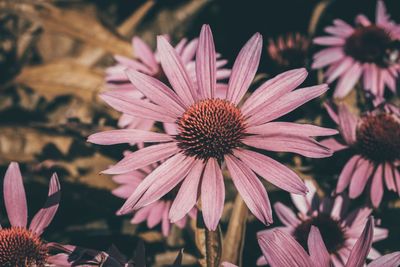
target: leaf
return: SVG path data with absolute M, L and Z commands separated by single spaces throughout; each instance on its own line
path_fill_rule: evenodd
M 66 95 L 73 95 L 85 100 L 86 101 L 92 101 L 97 98 L 98 93 L 101 91 L 103 83 L 103 73 L 96 69 L 92 69 L 78 64 L 70 60 L 64 60 L 42 65 L 28 67 L 24 68 L 20 74 L 16 78 L 16 82 L 27 86 L 33 89 L 48 99 L 52 99 L 57 96 Z

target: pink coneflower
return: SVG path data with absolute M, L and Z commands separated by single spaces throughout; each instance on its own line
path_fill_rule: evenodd
M 358 117 L 350 112 L 346 105 L 343 104 L 338 106 L 338 110 L 337 114 L 329 105 L 326 105 L 330 116 L 338 125 L 342 137 L 339 141 L 333 138 L 326 139 L 323 143 L 335 151 L 343 150 L 349 148 L 353 150 L 354 154 L 347 163 L 340 174 L 336 189 L 336 193 L 341 193 L 349 186 L 349 198 L 355 198 L 361 195 L 369 181 L 370 198 L 374 207 L 378 207 L 382 199 L 384 192 L 384 182 L 389 190 L 396 192 L 400 194 L 400 173 L 397 168 L 400 158 L 400 124 L 399 109 L 393 106 L 389 108 L 377 109 Z M 398 112 L 393 112 L 396 108 Z
M 333 36 L 326 37 L 318 37 L 313 40 L 315 44 L 329 46 L 329 48 L 324 49 L 314 55 L 314 61 L 312 67 L 317 69 L 329 66 L 325 74 L 328 84 L 339 78 L 335 91 L 334 96 L 340 98 L 345 97 L 351 90 L 359 80 L 363 76 L 363 88 L 369 91 L 376 96 L 378 101 L 383 98 L 385 85 L 394 93 L 396 92 L 396 81 L 400 66 L 398 63 L 399 55 L 398 49 L 394 46 L 394 42 L 400 38 L 400 28 L 392 21 L 387 13 L 383 1 L 377 1 L 376 20 L 375 24 L 371 23 L 364 15 L 359 15 L 356 20 L 359 25 L 355 28 L 340 19 L 336 19 L 333 26 L 326 27 L 325 31 Z
M 283 36 L 279 36 L 276 40 L 270 39 L 267 49 L 270 57 L 278 67 L 285 70 L 295 68 L 305 67 L 307 65 L 308 49 L 309 51 L 310 42 L 309 38 L 297 32 L 295 33 L 289 33 Z
M 124 71 L 128 68 L 151 76 L 158 79 L 164 83 L 168 84 L 168 80 L 160 64 L 159 55 L 158 51 L 153 52 L 151 48 L 139 37 L 133 37 L 132 43 L 133 50 L 137 58 L 134 59 L 118 55 L 114 57 L 117 62 L 115 66 L 109 67 L 106 71 L 106 79 L 109 88 L 130 96 L 134 98 L 141 99 L 145 98 L 141 91 L 137 90 L 129 80 Z M 195 66 L 194 59 L 198 43 L 198 39 L 194 39 L 189 42 L 185 37 L 174 48 L 176 52 L 180 57 L 182 62 L 191 78 L 195 81 L 196 77 Z M 124 128 L 130 128 L 148 130 L 154 125 L 155 120 L 142 118 L 123 113 L 118 122 L 119 127 Z M 218 80 L 228 79 L 231 70 L 222 68 L 227 62 L 227 60 L 218 59 L 216 63 L 217 69 L 216 75 Z M 217 84 L 217 94 L 223 94 L 226 90 L 226 84 Z M 164 123 L 165 130 L 170 133 L 175 133 L 175 129 L 170 124 Z
M 168 215 L 173 201 L 178 193 L 179 187 L 176 187 L 157 201 L 136 211 L 131 221 L 134 224 L 138 224 L 147 221 L 147 227 L 152 228 L 161 223 L 162 232 L 164 236 L 168 236 L 170 231 L 171 225 Z M 151 164 L 149 166 L 123 174 L 113 176 L 113 180 L 120 186 L 112 191 L 114 195 L 127 200 L 133 193 L 137 187 L 147 175 L 151 173 L 160 164 Z M 180 229 L 185 227 L 187 220 L 187 215 L 175 223 Z M 196 214 L 196 210 L 194 207 L 189 214 L 193 218 Z M 130 154 L 126 154 L 127 157 Z
M 28 229 L 27 225 L 28 219 L 27 203 L 23 181 L 18 164 L 14 162 L 9 165 L 4 178 L 3 191 L 5 206 L 11 227 L 7 228 L 0 227 L 0 266 L 42 266 L 53 263 L 53 256 L 48 253 L 51 246 L 41 239 L 41 235 L 51 222 L 58 208 L 60 199 L 60 186 L 57 175 L 53 174 L 51 178 L 49 187 L 48 198 L 44 206 L 33 218 Z
M 347 210 L 349 202 L 347 198 L 339 196 L 333 199 L 328 197 L 321 199 L 318 196 L 315 187 L 311 181 L 306 181 L 309 192 L 306 196 L 302 196 L 291 194 L 292 200 L 298 210 L 297 214 L 293 212 L 290 208 L 279 202 L 274 205 L 275 212 L 280 220 L 284 225 L 284 227 L 278 227 L 282 230 L 291 234 L 305 249 L 307 246 L 307 240 L 311 226 L 316 226 L 319 230 L 321 234 L 327 250 L 330 254 L 330 258 L 334 266 L 344 266 L 348 258 L 356 240 L 361 234 L 363 228 L 373 210 L 366 207 L 362 207 L 349 212 Z M 375 227 L 374 232 L 373 242 L 387 238 L 388 233 L 386 229 Z M 381 255 L 375 249 L 371 248 L 369 258 L 374 259 Z M 265 258 L 263 257 L 258 260 L 258 265 L 266 265 Z
M 106 102 L 117 110 L 137 116 L 175 124 L 178 130 L 175 135 L 132 129 L 113 130 L 95 134 L 89 137 L 89 142 L 106 145 L 137 142 L 155 143 L 131 154 L 104 172 L 110 174 L 124 174 L 162 160 L 166 160 L 144 179 L 122 207 L 119 213 L 124 214 L 153 203 L 169 192 L 179 184 L 181 185 L 176 197 L 171 206 L 169 217 L 173 223 L 181 219 L 195 206 L 200 194 L 203 217 L 208 229 L 215 230 L 221 216 L 224 204 L 225 192 L 221 166 L 225 164 L 237 189 L 253 214 L 265 224 L 272 222 L 271 208 L 267 193 L 257 174 L 281 188 L 292 193 L 304 194 L 307 190 L 303 182 L 294 172 L 275 160 L 260 153 L 250 150 L 250 147 L 279 152 L 293 152 L 309 157 L 319 158 L 331 156 L 332 152 L 311 137 L 336 134 L 335 130 L 309 125 L 284 122 L 270 122 L 326 92 L 328 88 L 326 84 L 294 90 L 308 76 L 304 68 L 286 72 L 264 83 L 238 107 L 253 79 L 259 63 L 262 47 L 262 36 L 257 33 L 246 44 L 240 52 L 234 64 L 228 87 L 226 97 L 216 98 L 216 55 L 211 30 L 206 24 L 202 29 L 197 50 L 196 60 L 197 88 L 195 86 L 180 58 L 164 37 L 158 36 L 158 48 L 161 64 L 168 79 L 174 90 L 150 76 L 134 71 L 126 71 L 130 80 L 151 102 L 135 99 L 113 91 L 105 93 L 101 96 Z
M 308 252 L 288 233 L 279 229 L 264 232 L 258 235 L 258 241 L 264 256 L 271 267 L 291 266 L 302 267 L 330 267 L 332 263 L 326 245 L 317 227 L 312 226 L 308 238 L 307 244 L 308 248 Z M 373 223 L 373 218 L 370 217 L 364 227 L 360 236 L 349 253 L 348 260 L 344 263 L 346 267 L 362 267 L 364 266 L 372 244 L 374 228 Z M 397 267 L 400 263 L 400 252 L 395 252 L 381 257 L 373 261 L 366 266 L 371 267 L 378 267 L 382 266 L 391 267 Z

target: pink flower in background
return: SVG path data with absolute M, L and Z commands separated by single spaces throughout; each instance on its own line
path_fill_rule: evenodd
M 349 212 L 348 210 L 349 200 L 340 195 L 335 198 L 326 197 L 322 199 L 318 197 L 316 188 L 311 181 L 305 181 L 310 192 L 305 196 L 291 194 L 292 200 L 298 210 L 297 214 L 292 211 L 289 207 L 279 202 L 275 203 L 274 208 L 278 217 L 285 227 L 277 227 L 290 234 L 306 249 L 307 247 L 307 239 L 312 226 L 317 227 L 321 233 L 322 239 L 330 256 L 330 259 L 334 266 L 344 266 L 348 259 L 352 249 L 357 239 L 361 234 L 364 227 L 368 219 L 372 212 L 372 209 L 365 207 L 361 207 Z M 372 242 L 374 242 L 385 239 L 389 232 L 385 229 L 375 227 Z M 370 259 L 376 259 L 381 254 L 371 247 L 368 255 Z M 261 257 L 258 261 L 258 265 L 266 265 L 265 257 Z M 266 230 L 259 233 L 270 231 L 275 230 Z
M 384 90 L 386 85 L 393 93 L 396 93 L 396 82 L 400 67 L 399 63 L 399 51 L 394 46 L 394 41 L 400 39 L 400 27 L 392 21 L 387 13 L 383 1 L 377 1 L 376 18 L 375 23 L 371 23 L 364 15 L 359 15 L 356 20 L 359 25 L 355 28 L 340 19 L 336 19 L 333 26 L 326 27 L 325 31 L 333 36 L 325 37 L 318 37 L 313 40 L 315 44 L 323 45 L 329 47 L 322 50 L 314 55 L 314 61 L 312 67 L 318 69 L 329 66 L 325 74 L 328 84 L 339 78 L 335 91 L 334 96 L 340 98 L 345 97 L 363 76 L 363 88 L 377 97 L 377 102 L 383 101 Z
M 330 116 L 338 125 L 341 135 L 341 140 L 330 138 L 323 141 L 325 145 L 336 151 L 353 148 L 354 154 L 345 165 L 339 177 L 336 189 L 336 193 L 342 193 L 348 186 L 350 199 L 360 196 L 369 183 L 369 193 L 371 201 L 374 207 L 378 207 L 382 199 L 384 192 L 384 183 L 389 190 L 400 193 L 400 173 L 398 168 L 400 157 L 400 124 L 399 109 L 393 106 L 381 109 L 376 109 L 359 117 L 351 113 L 345 104 L 338 106 L 338 110 L 337 114 L 328 104 L 326 106 Z
M 48 196 L 47 200 L 43 208 L 36 213 L 28 228 L 28 214 L 27 203 L 23 181 L 18 164 L 14 162 L 9 165 L 5 175 L 3 187 L 4 202 L 11 228 L 6 228 L 0 227 L 0 266 L 43 266 L 46 264 L 52 264 L 54 256 L 49 255 L 50 244 L 45 243 L 40 237 L 44 231 L 51 222 L 58 208 L 60 199 L 60 186 L 57 175 L 53 174 L 50 181 Z
M 118 55 L 114 57 L 117 62 L 115 66 L 109 67 L 106 71 L 106 79 L 109 88 L 130 96 L 130 97 L 140 99 L 145 98 L 141 91 L 137 90 L 129 80 L 125 72 L 126 69 L 134 70 L 151 76 L 158 79 L 164 83 L 168 84 L 168 80 L 160 64 L 159 55 L 158 51 L 153 52 L 149 46 L 138 37 L 132 37 L 132 45 L 134 53 L 137 58 L 130 58 Z M 180 57 L 182 62 L 191 78 L 195 81 L 196 77 L 195 66 L 194 59 L 198 43 L 198 39 L 194 39 L 189 42 L 185 37 L 174 48 L 176 52 Z M 142 118 L 123 113 L 118 124 L 120 128 L 132 128 L 148 130 L 154 125 L 155 120 Z M 217 68 L 217 80 L 227 79 L 230 74 L 230 70 L 222 67 L 227 64 L 227 60 L 218 59 L 216 64 Z M 217 94 L 220 95 L 226 92 L 226 84 L 217 84 Z M 171 124 L 164 123 L 165 131 L 173 134 L 177 132 Z M 170 39 L 167 35 L 166 38 Z
M 176 135 L 133 129 L 112 130 L 91 135 L 88 142 L 106 145 L 137 142 L 156 143 L 132 153 L 104 172 L 110 174 L 124 174 L 160 161 L 165 161 L 144 179 L 125 203 L 118 213 L 125 214 L 153 203 L 181 184 L 179 191 L 170 208 L 169 217 L 172 222 L 180 221 L 195 205 L 200 194 L 203 218 L 208 229 L 215 230 L 222 214 L 224 204 L 225 190 L 221 166 L 226 165 L 235 186 L 252 213 L 265 224 L 272 223 L 272 213 L 267 191 L 256 174 L 279 187 L 292 193 L 305 194 L 307 189 L 299 176 L 282 164 L 263 154 L 250 150 L 250 146 L 259 149 L 280 152 L 293 152 L 308 157 L 317 158 L 328 157 L 333 154 L 330 150 L 314 140 L 314 136 L 330 136 L 338 131 L 311 125 L 272 121 L 288 113 L 307 102 L 326 92 L 328 88 L 326 84 L 293 90 L 305 80 L 307 73 L 303 68 L 286 72 L 264 83 L 240 105 L 257 71 L 262 49 L 262 36 L 257 33 L 246 44 L 240 52 L 234 64 L 226 95 L 223 99 L 216 96 L 216 55 L 211 30 L 206 24 L 202 29 L 197 50 L 196 61 L 197 86 L 195 86 L 180 57 L 164 37 L 158 36 L 158 52 L 163 70 L 174 90 L 153 77 L 134 71 L 128 70 L 127 74 L 132 84 L 146 96 L 151 102 L 133 98 L 119 92 L 111 91 L 102 94 L 102 98 L 115 109 L 131 115 L 168 123 L 175 123 L 178 130 Z
M 168 215 L 173 201 L 180 187 L 178 186 L 157 201 L 136 211 L 131 221 L 134 224 L 138 224 L 147 221 L 147 227 L 152 228 L 161 223 L 162 232 L 164 236 L 168 236 L 170 231 L 171 225 Z M 127 200 L 133 193 L 137 187 L 149 173 L 159 166 L 159 164 L 151 164 L 151 165 L 123 174 L 113 176 L 113 180 L 120 186 L 112 191 L 114 195 Z M 180 228 L 184 228 L 187 221 L 187 215 L 175 223 Z M 196 210 L 194 207 L 190 212 L 190 216 L 194 218 L 196 214 Z M 130 154 L 124 154 L 127 156 Z
M 263 232 L 258 235 L 258 241 L 264 256 L 271 267 L 293 266 L 300 267 L 330 267 L 332 262 L 326 246 L 318 228 L 312 225 L 307 242 L 308 252 L 288 233 L 279 229 L 275 229 Z M 361 267 L 365 266 L 365 262 L 370 251 L 373 238 L 374 227 L 372 217 L 370 217 L 365 225 L 362 226 L 363 230 L 360 236 L 349 253 L 348 260 L 343 264 L 347 267 Z M 370 267 L 397 267 L 400 263 L 400 252 L 395 252 L 381 257 L 373 261 L 366 266 Z

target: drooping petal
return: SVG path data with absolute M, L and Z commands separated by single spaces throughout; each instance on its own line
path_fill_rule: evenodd
M 51 178 L 49 186 L 48 197 L 43 207 L 34 217 L 31 222 L 29 229 L 38 235 L 41 235 L 53 219 L 57 211 L 61 197 L 61 191 L 60 184 L 56 173 L 55 172 Z
M 199 40 L 199 44 L 197 49 L 196 60 L 196 68 L 197 82 L 200 95 L 205 99 L 214 97 L 216 84 L 216 55 L 214 43 L 212 33 L 209 25 L 203 25 L 200 35 Z
M 345 44 L 345 39 L 338 37 L 329 36 L 325 36 L 323 37 L 318 37 L 313 39 L 313 42 L 314 44 L 332 46 L 341 46 Z
M 289 208 L 285 205 L 279 202 L 278 202 L 274 204 L 274 209 L 279 219 L 284 225 L 288 226 L 295 227 L 300 224 L 300 221 L 290 208 Z
M 147 220 L 148 217 L 152 209 L 157 203 L 152 204 L 154 205 L 150 205 L 142 208 L 135 212 L 133 217 L 130 222 L 133 224 L 139 224 Z
M 352 67 L 349 68 L 340 79 L 337 85 L 334 93 L 334 97 L 337 98 L 344 98 L 353 88 L 359 79 L 362 73 L 362 65 L 357 62 L 355 62 Z
M 384 168 L 384 172 L 385 182 L 388 189 L 392 191 L 396 191 L 396 186 L 394 177 L 393 168 L 390 163 L 385 163 Z
M 327 82 L 330 83 L 331 83 L 339 77 L 349 69 L 354 64 L 354 60 L 350 57 L 346 57 L 341 60 L 337 62 L 330 66 L 330 69 L 326 72 Z
M 192 167 L 195 161 L 195 159 L 191 157 L 187 157 L 182 160 L 179 166 L 176 166 L 174 170 L 169 170 L 169 174 L 161 174 L 156 170 L 162 166 L 162 165 L 155 170 L 146 177 L 144 181 L 153 179 L 153 177 L 157 177 L 151 184 L 148 188 L 140 198 L 136 204 L 136 207 L 139 208 L 150 204 L 159 199 L 170 191 L 178 185 L 186 176 Z M 137 190 L 139 193 L 140 184 L 139 186 L 133 195 L 135 195 Z
M 140 38 L 136 36 L 132 38 L 132 44 L 134 51 L 135 55 L 143 62 L 148 66 L 149 66 L 154 73 L 158 72 L 159 65 L 157 61 L 151 48 Z
M 287 93 L 290 92 L 299 86 L 306 78 L 308 74 L 305 68 L 301 68 L 285 72 L 267 81 L 260 86 L 245 102 L 241 108 L 244 115 L 253 115 L 253 110 L 255 110 L 261 106 L 265 106 L 271 103 Z
M 327 48 L 322 50 L 314 55 L 314 61 L 312 65 L 313 70 L 314 69 L 318 69 L 342 60 L 345 56 L 344 51 L 343 53 L 343 48 L 339 47 L 335 47 L 331 48 Z
M 168 87 L 158 80 L 150 76 L 143 74 L 139 72 L 127 70 L 126 73 L 127 76 L 136 89 L 143 93 L 146 97 L 155 103 L 161 106 L 178 117 L 185 111 L 185 106 L 176 94 Z
M 350 183 L 353 176 L 353 174 L 358 163 L 361 157 L 359 155 L 355 155 L 347 162 L 340 174 L 336 188 L 336 193 L 341 193 L 347 188 Z
M 207 163 L 205 167 L 201 187 L 201 195 L 202 211 L 204 222 L 206 226 L 209 230 L 215 231 L 217 227 L 223 211 L 225 197 L 225 193 L 224 182 L 221 170 L 219 165 L 216 159 L 210 158 Z
M 252 37 L 245 45 L 241 50 L 234 63 L 232 70 L 231 76 L 229 80 L 227 95 L 226 99 L 234 103 L 234 104 L 238 104 L 248 89 L 256 73 L 261 55 L 262 47 L 262 37 L 259 33 L 255 33 Z
M 296 136 L 292 135 L 272 136 L 264 136 L 256 135 L 254 136 L 247 136 L 242 142 L 247 145 L 266 150 L 278 152 L 291 152 L 299 154 L 305 156 L 305 157 L 318 158 L 330 157 L 333 154 L 331 150 L 323 146 L 313 139 L 308 137 Z
M 150 211 L 150 212 L 147 219 L 147 224 L 148 228 L 152 228 L 154 227 L 161 222 L 162 216 L 165 206 L 165 202 L 163 201 L 158 201 L 153 204 L 155 204 Z
M 371 247 L 372 241 L 374 223 L 372 217 L 370 217 L 360 237 L 357 241 L 352 249 L 348 260 L 345 266 L 348 267 L 360 267 L 364 266 L 365 260 Z
M 265 107 L 260 108 L 254 111 L 254 115 L 250 117 L 246 122 L 250 125 L 257 125 L 265 123 L 271 121 L 284 115 L 294 110 L 305 103 L 321 95 L 327 91 L 329 87 L 325 84 L 320 85 L 298 89 L 285 95 L 278 99 L 276 101 Z
M 353 174 L 353 177 L 350 184 L 349 193 L 350 198 L 355 198 L 359 196 L 363 191 L 366 185 L 366 184 L 373 172 L 374 167 L 372 163 L 367 160 L 363 158 L 360 158 Z
M 259 244 L 264 256 L 271 267 L 293 266 L 294 267 L 307 267 L 314 266 L 309 256 L 299 243 L 289 234 L 277 229 L 272 230 L 263 232 L 257 236 Z
M 234 151 L 234 155 L 238 157 L 251 169 L 259 175 L 268 181 L 277 186 L 289 192 L 299 194 L 304 194 L 308 191 L 301 178 L 293 171 L 287 167 L 269 157 L 253 151 L 239 149 Z
M 171 204 L 171 201 L 166 201 L 164 209 L 162 215 L 162 224 L 161 226 L 162 230 L 162 234 L 166 237 L 169 235 L 171 227 L 171 224 L 168 218 L 168 216 Z
M 191 160 L 188 160 L 182 153 L 178 153 L 164 162 L 146 177 L 131 196 L 127 200 L 121 208 L 117 213 L 118 215 L 122 215 L 130 212 L 140 207 L 136 207 L 138 201 L 149 188 L 151 186 L 157 181 L 161 178 L 163 178 L 163 181 L 170 179 L 176 181 L 177 177 L 181 177 L 187 171 L 187 165 L 191 165 Z
M 356 116 L 350 112 L 349 108 L 344 104 L 338 106 L 338 110 L 339 126 L 341 130 L 341 134 L 348 145 L 349 144 L 353 144 L 356 140 L 356 132 L 357 120 L 358 120 Z
M 160 59 L 163 70 L 169 81 L 175 91 L 180 97 L 185 105 L 189 106 L 195 102 L 198 98 L 193 83 L 190 78 L 182 61 L 173 48 L 163 36 L 157 36 L 157 48 L 159 52 Z
M 4 179 L 3 191 L 5 207 L 7 211 L 8 218 L 12 227 L 26 227 L 27 223 L 27 204 L 24 186 L 23 183 L 23 179 L 17 162 L 11 162 L 6 172 Z
M 174 114 L 170 112 L 158 105 L 153 104 L 145 100 L 137 99 L 118 94 L 111 92 L 104 92 L 100 96 L 105 102 L 118 111 L 134 116 L 141 117 L 139 118 L 149 119 L 162 122 L 175 122 L 177 118 Z
M 204 168 L 204 163 L 198 159 L 193 167 L 183 182 L 174 201 L 173 202 L 169 213 L 169 217 L 172 223 L 174 223 L 183 218 L 195 205 L 197 200 L 200 178 Z
M 149 146 L 138 150 L 125 156 L 122 160 L 115 165 L 104 171 L 101 173 L 110 174 L 120 174 L 129 172 L 149 165 L 150 164 L 163 160 L 177 153 L 178 153 L 179 149 L 175 142 L 170 142 Z
M 379 164 L 375 171 L 375 172 L 372 178 L 371 190 L 370 194 L 371 202 L 376 209 L 379 205 L 382 199 L 384 191 L 383 182 L 383 165 Z
M 319 230 L 316 226 L 312 226 L 311 227 L 308 239 L 308 252 L 309 250 L 311 261 L 315 264 L 312 266 L 319 267 L 326 267 L 330 266 L 330 256 L 327 250 Z
M 348 148 L 348 146 L 343 144 L 339 142 L 334 138 L 328 138 L 321 141 L 320 142 L 322 145 L 330 149 L 335 152 L 343 150 Z
M 369 264 L 368 263 L 368 267 L 398 267 L 400 264 L 400 252 L 392 252 L 394 253 L 387 254 L 373 261 Z
M 269 224 L 272 223 L 272 211 L 267 192 L 262 184 L 255 174 L 251 170 L 251 169 L 244 164 L 238 159 L 235 157 L 230 155 L 226 155 L 225 159 L 228 169 L 236 188 L 242 197 L 244 201 L 247 205 L 249 209 L 259 220 L 265 224 Z
M 103 145 L 111 145 L 124 143 L 149 142 L 166 142 L 174 140 L 170 135 L 150 131 L 146 131 L 135 129 L 119 129 L 117 130 L 111 130 L 97 133 L 93 134 L 88 137 L 88 142 Z

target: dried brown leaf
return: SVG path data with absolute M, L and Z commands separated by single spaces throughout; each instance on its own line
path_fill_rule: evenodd
M 171 266 L 174 262 L 178 255 L 179 251 L 170 251 L 155 255 L 155 260 L 154 267 L 169 266 Z M 191 266 L 196 264 L 197 260 L 194 256 L 187 253 L 183 253 L 182 264 L 183 266 L 187 265 Z

